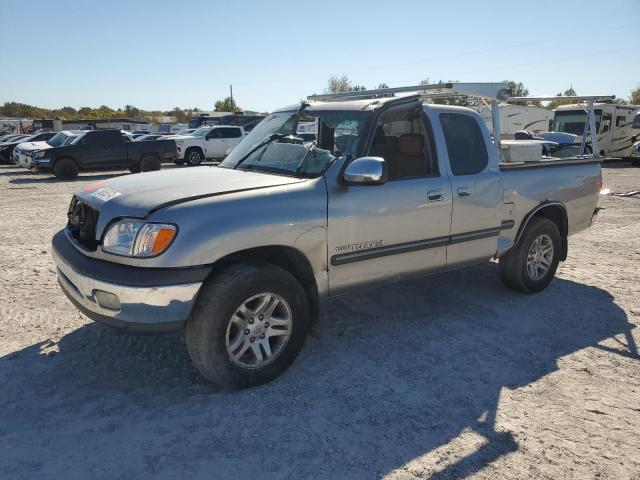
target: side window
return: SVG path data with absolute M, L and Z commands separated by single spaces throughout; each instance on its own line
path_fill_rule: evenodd
M 451 113 L 441 113 L 440 119 L 444 134 L 450 162 L 453 174 L 456 176 L 477 174 L 483 171 L 488 165 L 488 154 L 483 136 L 480 127 L 474 118 L 465 114 Z
M 369 154 L 371 156 L 383 157 L 387 165 L 388 180 L 396 180 L 432 176 L 437 176 L 437 165 L 431 132 L 425 125 L 426 118 L 423 113 L 421 105 L 415 105 L 393 107 L 383 114 L 378 122 Z
M 602 115 L 602 121 L 600 127 L 599 133 L 606 133 L 610 131 L 612 119 L 612 115 L 607 113 L 606 113 Z
M 618 115 L 616 118 L 616 127 L 619 127 L 625 124 L 626 118 L 627 117 Z
M 223 132 L 223 137 L 226 138 L 239 138 L 241 135 L 240 129 L 236 128 L 225 128 L 220 130 L 224 131 Z

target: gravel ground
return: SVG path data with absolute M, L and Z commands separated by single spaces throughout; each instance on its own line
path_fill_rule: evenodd
M 557 279 L 542 294 L 527 296 L 508 291 L 499 281 L 496 264 L 490 264 L 342 297 L 324 305 L 322 334 L 310 338 L 296 363 L 280 379 L 262 387 L 233 393 L 215 393 L 192 368 L 181 336 L 131 336 L 88 321 L 72 307 L 57 286 L 49 248 L 52 235 L 63 226 L 71 193 L 82 185 L 114 174 L 84 174 L 75 182 L 61 182 L 6 166 L 0 168 L 0 477 L 5 478 L 257 478 L 483 478 L 593 478 L 640 479 L 640 359 L 638 355 L 640 306 L 640 197 L 601 197 L 602 212 L 593 228 L 570 239 L 569 260 L 560 266 Z M 605 186 L 618 193 L 640 189 L 640 170 L 620 165 L 605 169 Z

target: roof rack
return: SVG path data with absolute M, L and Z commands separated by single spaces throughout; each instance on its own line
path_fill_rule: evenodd
M 503 100 L 507 98 L 508 92 L 508 85 L 506 82 L 492 83 L 473 83 L 450 82 L 446 83 L 429 84 L 368 90 L 353 91 L 337 93 L 314 95 L 307 96 L 307 99 L 313 101 L 343 101 L 384 97 L 391 96 L 398 94 L 413 94 L 418 95 L 424 98 L 428 98 L 432 95 L 445 96 L 466 96 L 477 97 L 487 99 L 496 99 Z
M 458 82 L 419 85 L 368 90 L 353 91 L 329 94 L 311 95 L 306 98 L 311 101 L 317 101 L 336 102 L 363 99 L 372 99 L 384 97 L 394 97 L 398 94 L 412 94 L 424 99 L 455 97 L 472 97 L 479 98 L 491 109 L 493 129 L 494 143 L 499 159 L 502 159 L 499 102 L 515 103 L 539 101 L 546 101 L 569 100 L 587 103 L 587 117 L 584 128 L 579 156 L 585 156 L 587 137 L 590 135 L 594 159 L 599 157 L 599 148 L 595 124 L 594 103 L 598 102 L 615 100 L 615 95 L 529 97 L 509 96 L 508 82 L 499 82 L 495 83 L 487 82 L 468 83 Z

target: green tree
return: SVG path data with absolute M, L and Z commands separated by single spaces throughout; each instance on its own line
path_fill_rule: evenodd
M 342 93 L 352 91 L 352 87 L 350 81 L 346 75 L 342 75 L 341 77 L 331 76 L 328 81 L 328 86 L 325 92 L 328 93 Z
M 524 86 L 522 82 L 516 82 L 512 80 L 505 80 L 508 84 L 509 95 L 515 97 L 524 97 L 529 96 L 529 90 Z
M 175 107 L 171 113 L 174 118 L 176 119 L 177 123 L 185 123 L 187 122 L 187 118 L 185 112 L 181 109 L 179 107 Z
M 242 110 L 238 106 L 235 101 L 232 97 L 227 97 L 223 100 L 215 102 L 215 111 L 236 112 Z
M 559 106 L 574 103 L 570 100 L 556 100 L 558 101 L 553 101 L 548 104 L 546 108 L 553 110 Z M 556 96 L 577 96 L 577 93 L 571 85 L 570 88 L 565 90 L 564 92 L 559 92 Z
M 640 86 L 639 84 L 636 88 L 631 90 L 629 98 L 629 103 L 635 105 L 640 105 Z

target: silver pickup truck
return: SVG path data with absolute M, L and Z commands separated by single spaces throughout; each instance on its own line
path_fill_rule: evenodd
M 53 249 L 60 285 L 71 301 L 92 320 L 132 331 L 165 331 L 185 329 L 189 355 L 204 377 L 220 387 L 243 387 L 260 384 L 277 377 L 294 361 L 319 313 L 320 300 L 369 285 L 427 275 L 497 258 L 505 285 L 525 293 L 539 292 L 551 282 L 559 262 L 567 258 L 567 237 L 591 226 L 601 186 L 601 170 L 598 161 L 573 159 L 516 164 L 501 164 L 489 134 L 478 114 L 470 109 L 423 104 L 415 97 L 304 104 L 282 109 L 266 117 L 218 167 L 194 167 L 120 177 L 91 185 L 75 194 L 68 210 L 68 225 L 53 237 Z M 318 140 L 306 145 L 294 136 L 298 121 L 317 122 Z

